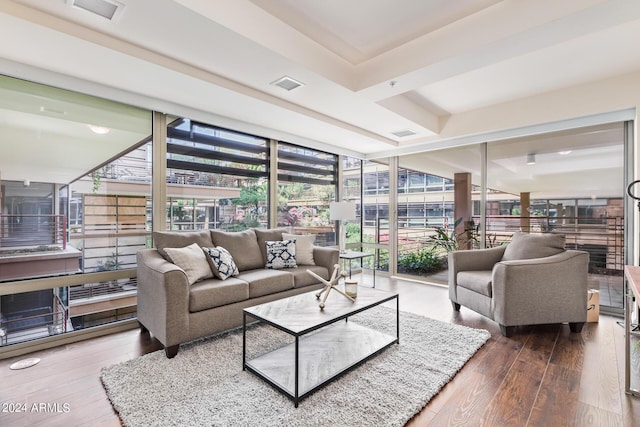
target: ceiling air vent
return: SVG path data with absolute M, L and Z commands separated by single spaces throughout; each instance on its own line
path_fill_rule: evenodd
M 82 9 L 112 21 L 114 21 L 121 15 L 125 5 L 115 0 L 67 0 L 68 4 L 74 7 Z
M 298 81 L 287 76 L 285 76 L 281 78 L 271 83 L 271 84 L 279 87 L 284 89 L 288 91 L 290 91 L 299 87 L 304 86 L 304 84 Z
M 401 130 L 393 132 L 391 133 L 394 135 L 401 138 L 413 135 L 417 135 L 415 134 L 417 133 L 410 129 L 403 129 L 405 130 Z

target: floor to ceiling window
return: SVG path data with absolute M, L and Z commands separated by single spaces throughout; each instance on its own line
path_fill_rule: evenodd
M 8 264 L 9 249 L 49 251 L 73 258 L 71 271 L 42 272 L 28 268 L 26 276 L 0 279 L 8 291 L 0 292 L 0 321 L 5 345 L 135 317 L 135 251 L 150 245 L 152 163 L 151 112 L 102 99 L 0 76 L 0 96 L 17 104 L 0 109 L 4 126 L 0 142 L 7 156 L 0 157 L 0 209 L 0 264 Z M 490 142 L 399 157 L 396 177 L 395 158 L 376 162 L 343 157 L 342 199 L 357 202 L 357 219 L 347 224 L 347 244 L 376 254 L 364 260 L 364 266 L 446 282 L 446 263 L 442 262 L 451 246 L 481 247 L 506 243 L 516 228 L 534 232 L 563 232 L 570 246 L 591 253 L 590 287 L 601 289 L 600 303 L 611 308 L 622 307 L 622 267 L 625 261 L 624 209 L 624 125 L 615 123 L 526 138 Z M 335 224 L 329 219 L 329 203 L 337 198 L 338 155 L 172 116 L 167 116 L 166 230 L 218 229 L 237 230 L 274 224 L 290 227 L 295 232 L 317 234 L 316 244 L 336 245 Z M 391 226 L 392 209 L 397 209 L 397 239 L 390 243 Z M 468 242 L 459 241 L 461 219 L 472 233 Z M 269 181 L 277 183 L 277 200 L 269 200 Z M 29 283 L 29 289 L 16 288 L 24 278 L 47 279 Z M 397 265 L 389 266 L 390 246 L 396 246 Z M 482 152 L 486 148 L 486 177 L 482 177 Z M 277 155 L 275 170 L 271 168 L 270 152 Z M 487 193 L 479 191 L 485 178 Z
M 356 220 L 346 222 L 346 238 L 347 248 L 353 248 L 361 251 L 362 233 L 362 169 L 363 161 L 352 157 L 344 156 L 342 163 L 343 176 L 342 187 L 342 199 L 356 203 Z
M 253 227 L 268 227 L 268 157 L 269 141 L 265 138 L 224 129 L 186 119 L 174 119 L 169 121 L 167 128 L 167 230 L 190 230 L 216 228 L 232 231 L 238 231 Z
M 151 196 L 149 175 L 139 172 L 134 162 L 122 160 L 122 153 L 129 153 L 150 139 L 151 131 L 151 113 L 145 110 L 99 98 L 0 75 L 0 97 L 4 100 L 0 109 L 0 144 L 3 154 L 0 158 L 0 279 L 0 319 L 1 345 L 12 345 L 135 316 L 135 273 L 117 273 L 117 277 L 107 277 L 118 270 L 131 270 L 135 265 L 135 251 L 147 244 L 147 199 Z
M 553 232 L 565 234 L 567 238 L 567 247 L 590 252 L 589 287 L 600 291 L 600 306 L 620 310 L 623 306 L 624 224 L 624 123 L 614 123 L 528 137 L 488 143 L 487 188 L 512 195 L 509 199 L 488 201 L 486 228 L 488 242 L 508 241 L 515 229 L 530 232 Z
M 381 162 L 364 161 L 362 166 L 363 198 L 362 203 L 363 225 L 362 232 L 363 252 L 373 252 L 375 256 L 371 258 L 366 258 L 362 261 L 366 267 L 373 268 L 384 271 L 389 271 L 389 233 L 390 229 L 389 216 L 389 193 L 390 189 L 389 166 Z
M 473 145 L 423 153 L 417 153 L 399 158 L 398 182 L 398 263 L 397 270 L 399 274 L 423 278 L 440 283 L 446 283 L 446 257 L 447 251 L 458 247 L 457 234 L 462 234 L 455 224 L 470 220 L 479 210 L 481 176 L 480 172 L 481 156 L 478 145 Z M 457 174 L 467 174 L 463 177 L 469 189 L 467 210 L 460 210 L 461 205 L 456 208 L 456 194 L 454 182 Z
M 490 142 L 399 157 L 398 191 L 398 272 L 422 277 L 435 282 L 446 283 L 446 263 L 443 256 L 447 251 L 465 244 L 469 247 L 489 247 L 509 242 L 514 232 L 520 230 L 534 233 L 551 232 L 564 233 L 567 237 L 567 247 L 588 251 L 590 255 L 589 287 L 600 290 L 601 305 L 614 311 L 622 308 L 623 288 L 622 272 L 625 258 L 624 211 L 624 123 L 614 123 L 528 137 Z M 455 203 L 469 197 L 471 217 L 469 239 L 460 239 L 461 232 L 454 229 L 464 215 Z M 378 195 L 378 180 L 386 181 L 387 176 L 383 172 L 365 176 L 365 194 Z M 484 218 L 482 210 L 482 153 L 486 146 L 486 189 Z M 461 195 L 456 187 L 460 182 L 469 196 Z M 379 211 L 369 208 L 371 217 Z
M 287 227 L 297 234 L 316 234 L 316 244 L 323 246 L 336 244 L 336 237 L 335 226 L 329 218 L 329 202 L 336 200 L 336 193 L 338 174 L 338 156 L 336 155 L 279 141 L 277 153 L 278 160 L 277 165 L 278 193 L 277 208 L 277 225 Z

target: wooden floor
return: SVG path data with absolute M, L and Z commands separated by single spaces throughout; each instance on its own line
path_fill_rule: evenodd
M 493 335 L 451 382 L 407 425 L 412 427 L 448 425 L 487 426 L 640 426 L 640 399 L 624 395 L 624 330 L 617 323 L 620 319 L 602 315 L 599 323 L 589 323 L 580 334 L 571 334 L 567 325 L 553 325 L 522 329 L 512 338 L 502 338 L 496 324 L 464 308 L 458 313 L 452 311 L 445 288 L 412 282 L 391 280 L 377 277 L 377 288 L 399 290 L 401 309 L 445 321 L 489 330 Z M 119 420 L 106 397 L 99 378 L 101 368 L 162 348 L 158 342 L 137 329 L 6 360 L 0 361 L 0 426 L 120 426 Z M 38 365 L 24 370 L 9 370 L 9 364 L 28 357 L 42 358 Z

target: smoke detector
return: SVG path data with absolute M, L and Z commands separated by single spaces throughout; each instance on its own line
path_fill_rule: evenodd
M 304 83 L 298 81 L 292 78 L 287 76 L 284 76 L 271 83 L 271 85 L 277 86 L 284 89 L 288 91 L 290 91 L 299 87 L 304 86 Z
M 125 5 L 115 0 L 66 0 L 68 5 L 72 7 L 78 8 L 114 22 L 122 15 Z

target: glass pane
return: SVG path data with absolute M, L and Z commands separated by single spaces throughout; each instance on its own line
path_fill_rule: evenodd
M 22 165 L 21 177 L 26 173 L 45 176 L 49 181 L 30 179 L 12 180 L 12 168 L 4 168 L 2 172 L 2 204 L 0 208 L 0 247 L 4 250 L 37 253 L 37 257 L 22 257 L 19 266 L 0 269 L 13 274 L 0 277 L 3 283 L 39 278 L 65 283 L 71 276 L 76 281 L 86 279 L 82 285 L 63 285 L 44 290 L 17 293 L 0 297 L 0 328 L 8 345 L 136 316 L 136 251 L 149 245 L 149 203 L 151 192 L 151 157 L 148 143 L 151 139 L 151 113 L 145 110 L 73 92 L 0 76 L 0 85 L 11 90 L 15 96 L 7 100 L 6 109 L 17 117 L 26 113 L 29 117 L 19 120 L 24 127 L 13 143 L 29 147 L 33 135 L 48 143 L 32 151 L 31 164 Z M 96 280 L 83 273 L 101 272 L 108 277 L 110 271 L 131 269 L 132 278 Z M 37 99 L 38 113 L 26 112 L 24 103 Z M 3 268 L 13 263 L 13 254 L 3 253 Z M 116 156 L 114 160 L 96 169 L 90 170 Z
M 291 231 L 297 234 L 316 234 L 315 244 L 323 246 L 336 244 L 335 224 L 329 219 L 329 203 L 336 199 L 336 192 L 337 162 L 338 156 L 285 143 L 278 143 L 278 193 L 277 208 L 278 212 L 277 225 L 290 227 Z M 352 180 L 352 184 L 357 185 L 357 181 Z
M 387 165 L 370 161 L 365 161 L 363 165 L 365 181 L 365 197 L 363 202 L 364 206 L 363 242 L 368 243 L 387 243 L 388 239 L 389 197 L 388 198 L 389 172 L 389 168 Z
M 589 288 L 600 289 L 600 304 L 620 309 L 623 307 L 624 211 L 623 187 L 624 137 L 623 124 L 610 124 L 526 138 L 490 143 L 488 147 L 488 183 L 493 206 L 492 215 L 487 215 L 487 227 L 488 239 L 493 242 L 507 241 L 516 229 L 533 233 L 556 232 L 566 235 L 566 248 L 584 250 L 590 253 Z
M 463 235 L 461 231 L 455 231 L 454 226 L 461 213 L 456 213 L 454 202 L 454 175 L 461 172 L 470 174 L 469 188 L 476 188 L 480 183 L 480 154 L 478 146 L 474 146 L 403 156 L 399 159 L 399 177 L 406 174 L 409 190 L 407 194 L 398 193 L 398 273 L 403 274 L 420 276 L 439 283 L 445 283 L 447 279 L 446 262 L 447 251 L 450 247 L 458 245 L 458 240 L 453 237 L 456 233 Z M 473 203 L 481 198 L 478 190 L 469 193 L 469 218 L 472 214 Z
M 231 231 L 238 231 L 250 228 L 263 228 L 268 226 L 268 180 L 267 176 L 268 150 L 268 141 L 264 138 L 237 132 L 182 118 L 173 118 L 167 128 L 167 230 L 186 231 L 204 229 L 221 229 Z
M 343 199 L 356 203 L 356 219 L 351 221 L 346 221 L 346 237 L 347 249 L 349 249 L 349 244 L 360 244 L 362 242 L 361 223 L 362 216 L 361 183 L 362 160 L 344 156 L 343 159 L 343 171 L 344 175 L 343 188 Z M 355 250 L 360 250 L 359 245 Z

